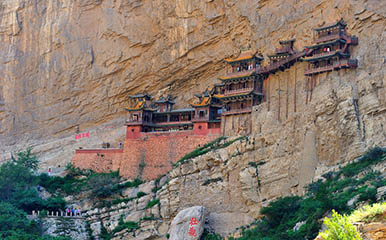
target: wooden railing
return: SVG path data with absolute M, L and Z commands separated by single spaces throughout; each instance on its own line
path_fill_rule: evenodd
M 292 49 L 288 46 L 284 46 L 286 47 L 276 48 L 275 51 L 278 55 L 279 54 L 291 52 Z
M 330 65 L 322 67 L 314 68 L 312 68 L 305 70 L 305 74 L 307 75 L 320 72 L 330 71 L 334 69 L 336 64 L 332 65 Z
M 255 71 L 255 68 L 248 70 L 244 70 L 235 72 L 227 73 L 226 77 L 229 78 L 237 77 L 240 76 L 245 75 L 249 73 L 251 73 Z
M 315 43 L 325 42 L 326 41 L 330 41 L 338 39 L 342 36 L 342 33 L 337 33 L 329 35 L 328 35 L 321 37 L 316 37 L 314 40 Z
M 337 49 L 337 50 L 326 52 L 324 52 L 312 55 L 312 56 L 306 58 L 306 59 L 319 57 L 331 55 L 335 54 L 335 53 L 340 51 L 342 49 Z
M 41 216 L 46 217 L 59 217 L 76 218 L 82 218 L 84 217 L 83 213 L 79 211 L 73 212 L 53 211 L 47 211 L 47 213 L 46 215 L 42 215 L 40 211 L 34 211 L 33 209 L 32 214 L 32 216 L 35 217 Z
M 303 51 L 290 56 L 290 57 L 284 59 L 274 63 L 272 63 L 265 67 L 260 68 L 257 72 L 260 74 L 265 74 L 278 69 L 288 63 L 304 56 L 309 54 L 310 50 L 303 50 Z
M 196 117 L 191 120 L 193 121 L 209 121 L 209 116 L 205 117 Z
M 232 95 L 240 93 L 250 92 L 254 90 L 253 88 L 243 88 L 239 89 L 231 90 L 226 90 L 224 93 L 224 95 Z
M 331 71 L 337 68 L 348 67 L 353 68 L 357 67 L 357 60 L 355 59 L 342 59 L 337 62 L 331 65 L 315 68 L 313 68 L 305 70 L 305 75 L 309 75 L 311 74 L 323 72 L 327 71 Z
M 166 125 L 181 124 L 188 124 L 193 123 L 189 120 L 186 120 L 182 121 L 169 121 L 157 122 L 153 122 L 153 125 Z
M 239 109 L 235 109 L 227 111 L 223 111 L 222 115 L 223 114 L 224 115 L 230 115 L 237 114 L 248 113 L 252 111 L 252 107 L 247 107 L 249 108 Z

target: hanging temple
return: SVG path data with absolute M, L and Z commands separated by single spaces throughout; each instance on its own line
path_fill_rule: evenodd
M 120 170 L 121 175 L 129 178 L 140 177 L 151 179 L 170 170 L 171 166 L 168 162 L 175 162 L 199 145 L 204 144 L 222 135 L 227 135 L 226 128 L 230 118 L 247 116 L 247 122 L 253 108 L 266 100 L 270 108 L 270 95 L 267 91 L 270 87 L 269 78 L 272 74 L 289 68 L 297 62 L 302 61 L 308 63 L 304 72 L 306 79 L 306 104 L 312 100 L 312 92 L 319 80 L 318 76 L 322 73 L 343 69 L 356 68 L 358 64 L 356 59 L 350 59 L 349 45 L 358 45 L 358 37 L 350 36 L 346 31 L 346 24 L 342 19 L 332 24 L 314 29 L 313 45 L 307 46 L 301 51 L 294 50 L 294 39 L 279 42 L 281 48 L 276 48 L 274 54 L 268 55 L 270 63 L 266 66 L 262 66 L 263 56 L 251 50 L 242 51 L 238 57 L 223 59 L 228 65 L 226 76 L 219 77 L 220 82 L 204 92 L 195 95 L 196 100 L 189 108 L 179 109 L 173 109 L 174 102 L 172 96 L 162 97 L 154 101 L 151 96 L 145 93 L 129 96 L 129 107 L 127 108 L 126 137 L 123 149 L 85 149 L 77 150 L 72 163 L 77 167 L 93 169 L 97 171 Z M 138 167 L 139 161 L 145 161 L 148 167 L 139 171 Z M 239 131 L 233 134 L 248 133 L 239 126 Z M 278 115 L 278 121 L 281 117 L 279 108 Z M 296 94 L 294 109 L 296 113 Z M 279 92 L 279 105 L 280 109 L 280 90 Z

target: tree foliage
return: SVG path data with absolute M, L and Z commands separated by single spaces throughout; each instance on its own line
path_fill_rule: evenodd
M 52 211 L 65 208 L 65 201 L 59 196 L 55 196 L 45 200 L 40 197 L 37 189 L 38 177 L 34 175 L 38 167 L 38 160 L 35 156 L 31 154 L 31 148 L 28 148 L 26 151 L 17 153 L 16 157 L 12 157 L 11 161 L 5 163 L 0 166 L 0 239 L 11 240 L 28 240 L 32 239 L 43 240 L 64 240 L 69 238 L 45 236 L 41 236 L 39 222 L 29 219 L 25 216 L 33 210 L 42 210 L 44 209 Z
M 323 222 L 327 227 L 328 229 L 321 233 L 320 234 L 321 237 L 325 240 L 362 240 L 362 239 L 359 234 L 356 230 L 354 226 L 350 223 L 347 216 L 338 214 L 338 213 L 333 210 L 332 213 L 332 217 L 331 219 L 326 217 Z

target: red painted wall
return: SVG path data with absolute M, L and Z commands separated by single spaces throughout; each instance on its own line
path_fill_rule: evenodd
M 132 139 L 139 138 L 141 136 L 142 126 L 138 125 L 136 126 L 127 126 L 126 131 L 126 138 Z
M 73 160 L 73 166 L 85 169 L 91 169 L 99 172 L 112 170 L 114 171 L 119 169 L 121 176 L 132 179 L 138 177 L 145 179 L 154 179 L 165 174 L 172 169 L 172 163 L 176 162 L 185 155 L 198 147 L 203 145 L 219 137 L 220 135 L 220 128 L 214 128 L 208 129 L 207 124 L 205 128 L 201 128 L 202 131 L 189 130 L 189 131 L 147 133 L 137 132 L 136 126 L 127 126 L 127 134 L 123 149 L 105 149 L 83 150 L 76 150 Z M 134 132 L 130 131 L 134 128 Z
M 102 172 L 117 171 L 121 163 L 121 159 L 123 155 L 123 149 L 80 149 L 75 151 L 75 154 L 72 162 L 74 166 L 83 169 L 91 169 L 97 172 Z

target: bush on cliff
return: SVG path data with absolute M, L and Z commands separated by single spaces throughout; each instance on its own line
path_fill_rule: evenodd
M 293 240 L 304 239 L 314 239 L 317 235 L 321 226 L 321 218 L 334 209 L 342 213 L 350 213 L 359 202 L 368 202 L 373 203 L 376 199 L 376 187 L 386 186 L 386 181 L 380 172 L 372 171 L 370 166 L 386 161 L 386 149 L 382 148 L 376 147 L 365 154 L 354 162 L 347 165 L 338 171 L 323 175 L 324 181 L 320 180 L 311 184 L 307 188 L 307 193 L 303 198 L 294 196 L 280 198 L 272 202 L 266 207 L 262 208 L 261 213 L 264 217 L 254 223 L 254 227 L 243 231 L 240 240 L 253 239 L 262 239 L 266 240 L 281 239 Z M 358 195 L 357 202 L 350 206 L 346 203 Z M 298 224 L 297 228 L 294 227 Z
M 120 176 L 118 171 L 111 172 L 107 173 L 97 173 L 90 170 L 82 170 L 78 168 L 74 168 L 70 163 L 67 167 L 67 173 L 65 177 L 60 177 L 56 176 L 52 177 L 44 173 L 39 176 L 39 184 L 45 188 L 49 192 L 55 194 L 55 193 L 76 194 L 82 191 L 91 191 L 92 197 L 101 198 L 105 198 L 110 196 L 115 193 L 119 192 L 123 188 L 118 184 L 121 180 Z
M 332 217 L 331 219 L 326 217 L 323 222 L 324 224 L 328 229 L 323 232 L 319 234 L 324 240 L 362 240 L 362 239 L 359 234 L 356 230 L 354 226 L 350 223 L 347 216 L 338 214 L 338 213 L 333 210 L 332 211 Z

